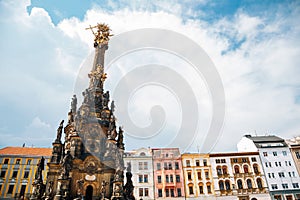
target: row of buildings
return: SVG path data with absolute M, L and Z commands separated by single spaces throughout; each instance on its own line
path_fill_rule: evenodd
M 300 139 L 284 140 L 276 136 L 257 136 L 245 135 L 238 144 L 238 152 L 230 153 L 212 153 L 208 154 L 190 153 L 185 153 L 181 154 L 178 148 L 144 148 L 124 153 L 124 163 L 131 163 L 133 176 L 132 179 L 134 186 L 134 196 L 138 199 L 150 200 L 155 199 L 228 199 L 251 200 L 261 199 L 294 200 L 300 199 Z M 44 178 L 46 178 L 47 167 L 51 154 L 52 149 L 44 148 L 8 147 L 0 150 L 0 198 L 11 198 L 28 197 L 32 189 L 32 184 L 37 167 L 36 167 L 42 155 L 45 159 L 45 163 Z

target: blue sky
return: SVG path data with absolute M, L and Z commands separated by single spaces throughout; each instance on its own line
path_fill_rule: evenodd
M 223 81 L 226 98 L 226 117 L 220 141 L 227 141 L 217 143 L 214 151 L 234 151 L 236 142 L 247 132 L 262 134 L 276 134 L 285 138 L 298 136 L 300 129 L 300 109 L 299 105 L 300 87 L 300 80 L 298 76 L 300 69 L 300 28 L 298 20 L 300 16 L 300 6 L 298 1 L 240 1 L 236 0 L 212 1 L 201 0 L 197 1 L 175 1 L 171 4 L 167 1 L 89 1 L 69 1 L 31 0 L 23 1 L 9 0 L 0 2 L 1 41 L 0 94 L 0 134 L 5 140 L 0 141 L 0 146 L 21 146 L 24 142 L 28 145 L 50 147 L 60 121 L 66 118 L 70 102 L 82 64 L 92 51 L 92 35 L 83 28 L 98 22 L 104 22 L 110 25 L 115 35 L 128 31 L 143 28 L 164 28 L 178 32 L 185 35 L 193 40 L 202 47 L 213 61 Z M 203 111 L 210 113 L 209 100 L 200 98 L 199 103 Z M 201 139 L 196 138 L 189 151 L 196 151 Z M 127 150 L 142 146 L 128 141 Z M 155 146 L 155 144 L 143 141 L 143 146 Z M 209 114 L 203 118 L 203 124 L 208 123 Z M 143 115 L 143 111 L 148 111 L 139 108 L 138 114 Z M 175 131 L 170 126 L 167 131 Z M 228 138 L 236 138 L 229 142 Z

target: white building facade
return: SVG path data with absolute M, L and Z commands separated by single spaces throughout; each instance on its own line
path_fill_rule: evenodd
M 134 187 L 134 195 L 136 199 L 141 200 L 139 199 L 148 200 L 152 200 L 154 199 L 154 195 L 153 191 L 154 187 L 153 176 L 153 171 L 152 152 L 150 149 L 146 148 L 142 148 L 128 152 L 125 153 L 124 158 L 124 163 L 126 167 L 128 162 L 132 165 L 131 166 L 132 179 Z M 127 182 L 126 177 L 124 173 L 125 179 L 125 183 Z
M 257 136 L 245 135 L 240 141 L 237 146 L 240 152 L 254 151 L 258 151 L 262 164 L 263 169 L 265 174 L 269 189 L 270 193 L 272 199 L 277 200 L 295 200 L 300 199 L 300 190 L 299 186 L 300 182 L 300 178 L 289 148 L 284 139 L 280 138 L 276 136 Z

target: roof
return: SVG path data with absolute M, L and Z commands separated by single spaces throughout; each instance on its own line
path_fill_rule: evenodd
M 275 142 L 284 142 L 284 139 L 281 138 L 274 135 L 264 136 L 257 136 L 245 135 L 246 138 L 250 139 L 255 143 L 260 143 Z
M 208 155 L 211 157 L 227 157 L 242 156 L 246 156 L 259 155 L 259 153 L 257 152 L 234 152 L 230 153 L 213 153 Z
M 13 155 L 18 156 L 16 155 L 23 156 L 51 156 L 52 152 L 52 148 L 44 148 L 26 147 L 7 147 L 0 149 L 0 155 Z

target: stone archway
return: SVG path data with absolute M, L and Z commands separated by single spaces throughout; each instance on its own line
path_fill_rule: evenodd
M 85 200 L 92 200 L 93 196 L 93 186 L 89 185 L 86 187 L 85 198 Z

